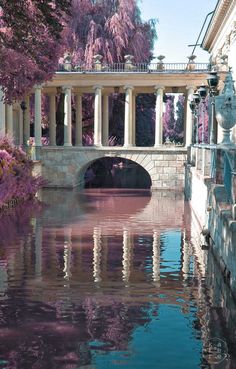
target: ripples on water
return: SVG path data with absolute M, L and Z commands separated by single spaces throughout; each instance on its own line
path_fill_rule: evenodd
M 191 237 L 191 216 L 181 194 L 170 192 L 159 192 L 152 195 L 147 191 L 87 190 L 81 193 L 63 190 L 44 190 L 40 196 L 47 205 L 35 215 L 24 207 L 17 210 L 16 214 L 1 220 L 0 277 L 0 368 L 15 369 L 108 369 L 113 368 L 140 369 L 162 369 L 235 368 L 235 306 L 209 252 L 197 249 Z M 219 342 L 226 346 L 219 348 Z M 210 341 L 213 337 L 219 341 Z M 212 353 L 212 348 L 219 351 Z

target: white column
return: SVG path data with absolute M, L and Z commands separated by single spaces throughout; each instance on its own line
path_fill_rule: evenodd
M 95 91 L 95 95 L 94 112 L 94 145 L 97 146 L 101 146 L 102 144 L 102 87 L 100 86 L 96 86 L 94 87 Z
M 189 104 L 191 100 L 192 96 L 194 92 L 194 87 L 192 86 L 188 86 L 186 87 L 187 91 L 186 104 L 185 103 L 186 108 L 185 123 L 185 130 L 184 134 L 185 140 L 185 146 L 187 147 L 192 144 L 193 126 L 192 112 L 190 108 Z
M 126 86 L 124 87 L 125 91 L 125 113 L 124 132 L 124 146 L 127 147 L 132 146 L 132 129 L 133 117 L 132 106 L 133 108 L 132 93 L 133 87 L 131 86 Z
M 29 143 L 30 135 L 30 96 L 26 96 L 25 99 L 26 108 L 23 113 L 23 141 L 24 145 L 27 145 L 28 141 Z
M 78 146 L 82 146 L 82 94 L 80 93 L 76 93 L 76 116 L 75 135 L 75 145 Z
M 96 283 L 101 281 L 101 229 L 95 227 L 93 233 L 94 246 L 93 249 L 93 272 L 94 282 L 96 282 Z
M 13 136 L 13 107 L 12 105 L 7 104 L 6 107 L 6 113 L 7 129 L 7 133 L 12 136 Z
M 103 97 L 103 115 L 102 138 L 102 142 L 103 146 L 108 146 L 109 142 L 109 96 L 108 94 L 104 94 Z
M 51 146 L 56 146 L 56 94 L 57 93 L 53 92 L 49 94 L 49 142 Z
M 160 236 L 157 231 L 154 231 L 153 236 L 153 253 L 152 257 L 153 265 L 153 272 L 152 277 L 153 275 L 153 281 L 156 282 L 160 287 Z
M 132 99 L 132 116 L 133 120 L 132 125 L 132 142 L 133 146 L 136 146 L 136 94 L 133 94 Z
M 4 96 L 4 94 L 1 88 L 0 89 L 0 133 L 5 134 L 6 132 L 6 117 L 5 112 L 6 114 L 5 110 L 6 110 L 5 108 L 6 106 L 3 100 Z
M 42 139 L 42 130 L 41 123 L 42 119 L 41 104 L 41 86 L 35 86 L 35 113 L 34 128 L 35 142 L 35 146 L 42 146 L 41 137 Z
M 64 146 L 72 146 L 72 134 L 71 130 L 72 126 L 72 113 L 71 94 L 71 86 L 65 86 L 63 87 L 64 97 Z
M 131 257 L 131 244 L 130 235 L 128 230 L 124 229 L 123 232 L 123 258 L 122 262 L 123 268 L 122 273 L 123 277 L 122 278 L 124 282 L 128 283 L 129 281 L 130 275 Z
M 161 146 L 163 142 L 163 97 L 164 87 L 162 86 L 155 86 L 156 92 L 156 113 L 155 132 L 155 142 L 154 146 L 157 147 Z

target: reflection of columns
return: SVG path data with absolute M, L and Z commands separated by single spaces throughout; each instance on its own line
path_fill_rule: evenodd
M 6 292 L 8 288 L 8 266 L 6 261 L 5 260 L 1 260 L 0 263 L 0 299 L 1 301 L 7 299 L 8 297 L 6 293 Z
M 53 92 L 49 94 L 49 139 L 50 145 L 55 146 L 56 144 L 56 94 L 57 93 Z
M 82 146 L 82 94 L 80 93 L 76 93 L 76 115 L 75 134 L 75 146 Z
M 41 279 L 42 275 L 42 227 L 36 219 L 35 222 L 36 222 L 35 225 L 35 274 L 36 278 Z
M 94 227 L 93 238 L 94 242 L 93 253 L 93 272 L 94 282 L 100 282 L 101 280 L 101 230 L 102 229 Z
M 133 94 L 132 99 L 132 115 L 133 113 L 132 118 L 133 119 L 132 126 L 132 142 L 133 146 L 136 146 L 136 94 Z
M 153 257 L 152 255 L 153 263 L 153 274 L 152 274 L 154 283 L 155 282 L 159 282 L 157 283 L 160 284 L 160 236 L 157 231 L 154 231 L 153 236 Z
M 8 104 L 6 106 L 6 113 L 7 129 L 7 133 L 12 136 L 13 136 L 13 106 Z
M 63 256 L 64 262 L 64 270 L 63 268 L 64 275 L 64 279 L 70 280 L 68 279 L 72 276 L 71 271 L 71 253 L 72 249 L 71 232 L 71 228 L 69 228 L 65 230 L 64 239 L 64 258 Z
M 156 92 L 156 113 L 155 132 L 155 142 L 154 146 L 157 147 L 161 145 L 162 145 L 163 139 L 163 97 L 164 87 L 162 86 L 155 86 Z
M 30 138 L 30 98 L 31 97 L 27 96 L 25 98 L 25 104 L 26 104 L 25 108 L 26 108 L 23 112 L 23 141 L 24 145 L 27 145 Z
M 95 91 L 95 95 L 94 112 L 94 145 L 97 146 L 101 146 L 102 142 L 102 87 L 100 86 L 96 86 L 94 87 Z
M 182 270 L 184 279 L 187 279 L 189 275 L 190 269 L 190 256 L 189 243 L 185 240 L 185 236 L 184 234 L 183 241 L 183 246 L 182 253 L 183 251 L 182 258 L 183 262 L 182 265 Z
M 2 89 L 0 87 L 0 133 L 1 133 L 5 134 L 6 130 L 6 121 L 5 110 L 5 106 L 6 106 L 3 100 L 4 96 Z
M 126 86 L 124 87 L 125 91 L 125 113 L 124 132 L 124 145 L 125 147 L 132 146 L 132 140 L 133 142 L 132 136 L 132 132 L 133 114 L 132 110 L 133 104 L 132 92 L 133 88 L 132 86 Z
M 186 112 L 185 119 L 185 130 L 184 134 L 185 140 L 185 146 L 189 146 L 192 142 L 193 132 L 193 125 L 192 112 L 190 108 L 189 103 L 194 92 L 194 88 L 192 86 L 188 86 L 186 87 L 187 91 L 187 95 L 185 103 Z
M 108 94 L 104 94 L 103 97 L 103 118 L 102 135 L 102 142 L 103 146 L 108 146 L 109 134 L 109 96 Z
M 64 146 L 72 146 L 72 133 L 71 135 L 72 119 L 71 114 L 72 114 L 71 95 L 71 87 L 69 86 L 65 86 L 63 87 L 64 97 Z
M 42 132 L 41 123 L 42 119 L 41 106 L 41 87 L 37 85 L 36 87 L 35 85 L 35 115 L 34 128 L 35 142 L 35 146 L 42 146 L 41 138 L 42 136 Z
M 123 276 L 122 278 L 124 282 L 128 283 L 129 282 L 130 274 L 131 255 L 131 243 L 130 234 L 128 230 L 124 229 L 123 232 L 123 258 L 122 262 L 123 268 L 122 272 Z

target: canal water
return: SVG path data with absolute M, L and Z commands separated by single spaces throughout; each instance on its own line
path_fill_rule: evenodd
M 210 252 L 197 246 L 190 210 L 180 193 L 163 191 L 154 193 L 142 190 L 108 190 L 88 189 L 78 193 L 67 190 L 44 190 L 40 195 L 43 205 L 34 206 L 30 204 L 20 206 L 9 214 L 1 217 L 0 232 L 0 368 L 13 369 L 147 369 L 159 369 L 236 368 L 236 315 L 235 304 Z

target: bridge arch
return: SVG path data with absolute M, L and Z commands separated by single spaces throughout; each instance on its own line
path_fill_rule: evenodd
M 132 159 L 129 155 L 121 154 L 123 155 L 115 155 L 101 154 L 99 155 L 93 155 L 97 157 L 92 159 L 91 158 L 84 162 L 82 166 L 77 171 L 75 177 L 75 184 L 81 188 L 85 188 L 88 177 L 87 174 L 90 169 L 98 163 L 101 163 L 104 158 L 104 162 L 109 163 L 115 166 L 111 170 L 118 172 L 120 168 L 126 170 L 126 174 L 131 176 L 136 174 L 142 176 L 144 187 L 140 184 L 142 183 L 141 178 L 131 181 L 127 180 L 127 185 L 122 186 L 120 187 L 127 188 L 131 188 L 134 182 L 134 188 L 151 188 L 154 178 L 153 171 L 150 172 L 150 166 L 151 158 L 149 154 L 149 160 L 144 161 L 142 157 L 137 157 L 136 160 Z M 142 166 L 142 161 L 144 163 Z

